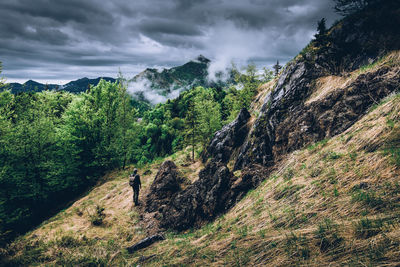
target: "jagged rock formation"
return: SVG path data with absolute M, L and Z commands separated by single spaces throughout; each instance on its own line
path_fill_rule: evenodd
M 290 114 L 293 108 L 301 104 L 304 99 L 310 94 L 310 89 L 313 80 L 321 76 L 322 72 L 315 70 L 314 65 L 303 61 L 297 61 L 287 66 L 287 67 L 280 77 L 273 93 L 268 94 L 261 109 L 260 115 L 253 126 L 250 136 L 242 146 L 234 168 L 236 170 L 241 169 L 246 166 L 251 162 L 269 166 L 273 164 L 272 150 L 274 137 L 274 130 L 281 120 Z
M 308 105 L 302 104 L 292 111 L 290 116 L 277 126 L 275 132 L 275 145 L 273 149 L 273 153 L 275 157 L 292 151 L 300 148 L 307 144 L 326 138 L 331 137 L 343 132 L 360 119 L 373 104 L 377 104 L 381 99 L 400 88 L 400 68 L 394 68 L 384 67 L 374 72 L 360 75 L 352 84 L 341 90 L 336 90 L 320 101 L 313 102 Z
M 312 88 L 310 88 L 311 80 L 306 71 L 301 71 L 302 75 L 298 75 L 297 69 L 303 69 L 304 64 L 300 62 L 288 68 L 279 80 L 274 93 L 267 98 L 258 119 L 255 123 L 249 136 L 242 148 L 235 164 L 235 169 L 241 169 L 255 163 L 268 166 L 272 165 L 279 157 L 287 153 L 300 148 L 312 142 L 336 135 L 344 131 L 357 121 L 372 105 L 378 103 L 381 99 L 399 88 L 400 72 L 399 67 L 383 67 L 373 73 L 362 74 L 352 83 L 345 88 L 333 92 L 322 99 L 306 105 L 305 101 L 312 92 Z M 287 75 L 290 79 L 282 82 Z
M 211 157 L 215 160 L 223 163 L 227 163 L 230 159 L 234 150 L 242 145 L 247 135 L 249 129 L 248 128 L 247 123 L 250 117 L 250 113 L 245 109 L 241 109 L 236 119 L 230 123 L 224 126 L 221 130 L 216 132 L 213 139 L 210 144 L 207 148 L 207 152 L 203 156 L 203 162 L 206 162 L 207 157 Z
M 259 183 L 261 175 L 252 175 L 248 174 L 240 177 L 235 176 L 228 168 L 225 164 L 229 159 L 232 151 L 241 145 L 248 132 L 247 124 L 250 114 L 246 109 L 242 109 L 235 120 L 220 131 L 216 133 L 208 149 L 209 155 L 213 158 L 199 174 L 199 179 L 189 185 L 184 189 L 180 186 L 182 182 L 175 164 L 171 161 L 167 161 L 162 164 L 148 193 L 145 208 L 146 212 L 156 212 L 155 217 L 160 220 L 159 225 L 163 228 L 171 228 L 177 230 L 183 230 L 195 226 L 199 226 L 202 222 L 211 220 L 231 207 L 250 189 Z
M 373 72 L 361 75 L 352 83 L 345 88 L 333 91 L 324 98 L 307 104 L 305 102 L 312 92 L 312 81 L 318 73 L 312 73 L 312 69 L 303 62 L 297 62 L 289 66 L 278 82 L 273 94 L 268 95 L 260 115 L 254 124 L 244 144 L 240 147 L 247 131 L 248 111 L 242 110 L 235 121 L 216 133 L 207 151 L 212 158 L 199 175 L 199 179 L 185 189 L 181 191 L 176 178 L 175 167 L 165 168 L 173 164 L 169 162 L 163 164 L 151 188 L 151 193 L 159 198 L 147 203 L 146 210 L 151 211 L 157 211 L 161 227 L 178 230 L 184 230 L 194 226 L 200 226 L 203 222 L 211 220 L 231 207 L 251 189 L 255 187 L 268 176 L 269 169 L 280 157 L 307 144 L 336 135 L 346 130 L 360 118 L 372 105 L 400 87 L 400 67 L 389 67 L 385 66 Z M 240 153 L 235 164 L 235 169 L 243 169 L 240 177 L 235 176 L 225 165 L 230 159 L 233 150 L 240 148 Z
M 249 173 L 240 177 L 234 176 L 223 163 L 211 160 L 199 174 L 199 179 L 184 189 L 171 194 L 171 197 L 156 209 L 157 205 L 153 205 L 149 202 L 146 202 L 146 211 L 156 211 L 156 218 L 160 219 L 159 224 L 162 228 L 179 230 L 184 230 L 196 226 L 200 226 L 203 222 L 210 221 L 233 206 L 237 201 L 243 197 L 245 193 L 259 183 L 260 180 L 254 179 L 262 176 L 262 173 Z M 171 181 L 171 175 L 163 171 L 157 175 L 159 181 L 164 178 Z M 163 183 L 165 187 L 158 187 L 161 192 L 172 192 L 167 185 L 169 183 Z M 152 199 L 159 203 L 166 199 L 158 200 L 154 197 Z M 159 183 L 155 181 L 152 185 L 153 189 Z M 162 164 L 171 165 L 171 162 Z
M 178 230 L 183 230 L 201 224 L 201 222 L 215 218 L 216 215 L 226 210 L 226 205 L 231 185 L 234 177 L 227 167 L 220 163 L 216 162 L 211 162 L 200 172 L 198 180 L 184 190 L 180 192 L 172 199 L 171 204 L 162 211 L 162 220 L 159 224 L 165 228 L 172 228 Z

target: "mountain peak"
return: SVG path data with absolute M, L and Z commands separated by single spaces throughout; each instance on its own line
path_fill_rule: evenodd
M 201 54 L 194 60 L 199 62 L 202 63 L 209 63 L 210 61 L 210 60 Z
M 29 80 L 24 83 L 26 85 L 36 84 L 40 84 L 39 83 L 33 80 Z

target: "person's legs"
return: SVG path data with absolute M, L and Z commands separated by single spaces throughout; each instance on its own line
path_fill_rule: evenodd
M 135 196 L 134 194 L 135 198 L 134 201 L 136 206 L 137 204 L 138 206 L 138 201 L 139 189 L 138 188 L 134 188 L 136 189 L 134 190 L 135 192 Z
M 136 195 L 135 197 L 136 190 L 133 188 L 132 187 L 133 191 L 133 202 L 136 203 L 135 201 Z

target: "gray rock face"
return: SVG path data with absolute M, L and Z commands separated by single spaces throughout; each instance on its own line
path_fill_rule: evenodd
M 273 158 L 272 151 L 275 141 L 275 130 L 277 126 L 299 106 L 303 103 L 305 98 L 309 96 L 311 92 L 310 88 L 313 80 L 321 76 L 323 74 L 317 71 L 312 64 L 302 61 L 295 61 L 288 65 L 280 77 L 272 94 L 268 96 L 261 110 L 260 114 L 252 128 L 250 133 L 240 150 L 240 152 L 235 164 L 234 170 L 242 169 L 252 163 L 260 164 L 264 166 L 269 166 L 274 163 Z
M 279 78 L 272 94 L 267 96 L 262 107 L 260 114 L 240 150 L 234 169 L 239 170 L 257 163 L 263 166 L 272 166 L 281 155 L 300 148 L 309 143 L 333 136 L 344 131 L 360 118 L 372 104 L 394 91 L 398 80 L 398 75 L 388 78 L 384 75 L 391 70 L 383 68 L 375 73 L 360 76 L 355 82 L 342 90 L 333 93 L 323 100 L 307 105 L 303 102 L 313 93 L 315 79 L 330 74 L 337 74 L 343 71 L 351 71 L 369 63 L 378 56 L 381 56 L 388 51 L 400 49 L 400 31 L 398 27 L 388 27 L 390 21 L 400 21 L 398 14 L 389 5 L 380 11 L 367 11 L 368 15 L 363 17 L 354 15 L 339 22 L 337 26 L 332 29 L 324 42 L 310 51 L 306 49 L 304 53 L 286 67 Z M 398 8 L 400 4 L 393 4 Z
M 400 68 L 395 68 L 383 67 L 376 72 L 360 75 L 355 82 L 342 90 L 334 91 L 325 98 L 307 105 L 302 104 L 289 116 L 276 127 L 275 134 L 275 145 L 273 149 L 273 155 L 276 157 L 303 147 L 307 144 L 340 134 L 350 127 L 363 116 L 372 105 L 396 90 L 400 87 Z
M 236 119 L 230 123 L 224 126 L 221 130 L 216 132 L 210 144 L 207 148 L 207 152 L 203 156 L 203 162 L 205 162 L 208 157 L 212 157 L 215 161 L 219 161 L 223 163 L 227 163 L 230 160 L 233 150 L 240 147 L 245 139 L 247 135 L 248 131 L 247 123 L 250 117 L 249 112 L 245 109 L 241 109 Z

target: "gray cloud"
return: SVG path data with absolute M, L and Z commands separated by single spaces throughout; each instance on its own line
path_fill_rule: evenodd
M 40 0 L 1 0 L 0 5 L 0 60 L 3 64 L 3 73 L 9 81 L 34 79 L 51 82 L 76 79 L 82 77 L 115 76 L 119 68 L 128 76 L 132 76 L 146 67 L 169 67 L 184 63 L 202 53 L 213 60 L 212 70 L 222 70 L 234 60 L 240 65 L 252 60 L 259 66 L 270 66 L 278 59 L 284 63 L 297 54 L 310 40 L 315 32 L 317 21 L 324 16 L 330 25 L 337 17 L 332 10 L 333 0 L 169 0 L 138 0 L 132 1 L 116 0 L 108 1 L 86 0 L 60 0 L 56 1 Z

